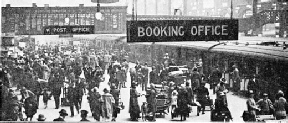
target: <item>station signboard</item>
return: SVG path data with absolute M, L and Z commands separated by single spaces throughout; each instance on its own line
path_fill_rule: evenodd
M 138 42 L 161 42 L 184 41 L 207 41 L 230 40 L 238 40 L 238 20 L 232 19 L 221 19 L 217 20 L 168 20 L 136 21 L 127 21 L 127 43 Z
M 94 26 L 88 25 L 82 25 L 84 26 L 80 25 L 82 26 L 50 26 L 44 27 L 44 35 L 55 35 L 72 34 L 93 34 L 94 32 Z

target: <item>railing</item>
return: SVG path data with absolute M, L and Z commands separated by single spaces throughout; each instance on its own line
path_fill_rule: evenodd
M 220 19 L 229 19 L 226 17 L 214 17 L 198 16 L 189 16 L 173 15 L 137 15 L 137 20 L 205 20 Z M 132 15 L 127 15 L 127 20 L 132 20 Z M 136 17 L 135 15 L 135 19 L 136 21 Z

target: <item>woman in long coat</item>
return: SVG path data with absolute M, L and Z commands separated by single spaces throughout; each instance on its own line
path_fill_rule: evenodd
M 130 117 L 132 121 L 137 121 L 138 119 L 139 117 L 140 119 L 140 108 L 138 102 L 138 97 L 140 96 L 137 91 L 136 88 L 136 83 L 132 83 L 131 87 L 132 85 L 132 88 L 130 90 L 130 96 L 129 109 Z
M 187 90 L 183 87 L 180 87 L 178 94 L 177 104 L 178 106 L 179 111 L 178 109 L 180 116 L 181 114 L 181 121 L 184 120 L 186 120 L 186 116 L 190 113 L 189 112 L 188 102 L 189 104 L 188 99 L 188 94 Z
M 95 120 L 100 121 L 101 111 L 101 96 L 97 90 L 97 87 L 96 87 L 92 89 L 90 94 L 88 95 L 90 95 L 89 99 L 90 107 L 92 113 L 92 117 L 93 116 Z
M 108 119 L 108 121 L 112 118 L 113 110 L 113 106 L 115 103 L 115 101 L 113 97 L 105 87 L 104 91 L 104 95 L 103 93 L 102 98 L 103 102 L 102 107 L 102 116 L 106 122 Z
M 25 99 L 24 105 L 25 113 L 27 117 L 26 121 L 27 120 L 28 120 L 29 117 L 31 122 L 33 117 L 37 112 L 38 106 L 36 101 L 34 97 L 27 97 L 29 98 Z

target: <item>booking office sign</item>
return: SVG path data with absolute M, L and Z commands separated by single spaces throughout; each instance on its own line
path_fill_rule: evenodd
M 221 19 L 217 20 L 162 20 L 140 21 L 127 21 L 127 43 L 140 42 L 162 42 L 185 41 L 208 41 L 231 40 L 238 40 L 238 20 L 232 19 Z

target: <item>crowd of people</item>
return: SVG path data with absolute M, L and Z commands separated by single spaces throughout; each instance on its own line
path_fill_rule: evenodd
M 40 50 L 33 53 L 27 53 L 23 56 L 16 58 L 5 58 L 2 62 L 0 67 L 2 99 L 1 117 L 1 121 L 32 120 L 34 116 L 39 108 L 40 96 L 43 95 L 44 109 L 48 108 L 48 103 L 53 95 L 55 103 L 55 109 L 59 109 L 61 105 L 66 105 L 70 107 L 70 115 L 74 118 L 74 106 L 78 114 L 81 113 L 81 121 L 87 121 L 88 110 L 80 110 L 82 105 L 83 95 L 87 94 L 91 114 L 96 121 L 116 121 L 117 116 L 124 107 L 120 99 L 120 93 L 122 88 L 127 88 L 127 74 L 130 74 L 131 82 L 129 106 L 129 113 L 132 121 L 138 121 L 139 118 L 144 117 L 156 122 L 157 102 L 158 95 L 164 95 L 169 106 L 167 110 L 175 113 L 181 115 L 181 119 L 186 120 L 192 110 L 190 106 L 197 106 L 197 116 L 201 114 L 205 114 L 205 106 L 209 105 L 213 105 L 209 95 L 209 90 L 205 86 L 207 82 L 217 97 L 215 101 L 215 111 L 219 112 L 224 110 L 229 112 L 228 117 L 233 119 L 228 107 L 228 103 L 226 95 L 227 89 L 226 82 L 217 66 L 206 78 L 203 74 L 202 60 L 189 71 L 185 81 L 181 82 L 176 82 L 174 78 L 168 75 L 169 71 L 169 66 L 177 66 L 174 59 L 170 59 L 166 53 L 163 62 L 155 61 L 155 64 L 150 68 L 147 63 L 141 63 L 137 61 L 135 67 L 130 67 L 128 60 L 121 55 L 116 55 L 111 51 L 84 51 L 81 53 L 73 52 L 69 55 L 64 52 L 43 52 L 46 50 Z M 250 91 L 250 97 L 247 102 L 248 110 L 252 121 L 256 121 L 256 112 L 261 109 L 259 114 L 270 114 L 272 109 L 276 119 L 281 119 L 286 118 L 286 112 L 285 107 L 287 103 L 283 93 L 279 92 L 274 103 L 267 98 L 267 93 L 262 94 L 264 98 L 255 103 L 253 91 Z M 137 90 L 137 87 L 146 92 L 146 102 L 140 107 L 138 99 L 141 95 Z M 109 76 L 108 83 L 110 87 L 103 90 L 99 89 L 100 83 L 105 81 L 104 75 L 106 71 Z M 232 78 L 234 83 L 239 83 L 239 72 L 236 65 L 233 65 L 233 76 Z M 60 117 L 53 120 L 55 121 L 64 121 L 68 114 L 65 109 L 61 109 L 59 113 Z M 40 121 L 45 120 L 45 116 L 41 113 L 36 120 Z M 20 89 L 21 99 L 14 92 Z M 22 113 L 23 107 L 26 118 Z M 64 98 L 59 98 L 62 93 Z M 155 85 L 161 85 L 160 89 Z M 18 87 L 14 91 L 12 87 Z M 239 89 L 233 90 L 237 92 Z
M 81 53 L 75 52 L 68 54 L 64 51 L 60 52 L 51 51 L 53 52 L 48 52 L 44 49 L 40 49 L 32 53 L 28 52 L 23 56 L 3 58 L 1 61 L 0 71 L 1 77 L 1 94 L 2 98 L 1 107 L 1 121 L 6 120 L 10 120 L 14 121 L 21 120 L 32 120 L 38 109 L 40 101 L 39 102 L 40 95 L 43 95 L 43 101 L 45 110 L 48 106 L 48 103 L 52 96 L 53 96 L 55 103 L 55 109 L 59 109 L 61 104 L 70 106 L 71 116 L 74 117 L 74 106 L 78 114 L 81 107 L 83 96 L 84 94 L 88 94 L 92 114 L 95 119 L 99 121 L 99 117 L 108 118 L 112 118 L 111 113 L 113 114 L 113 121 L 118 114 L 113 112 L 118 110 L 120 92 L 118 88 L 119 83 L 125 87 L 125 77 L 126 73 L 125 69 L 121 70 L 122 66 L 125 66 L 128 70 L 126 60 L 117 55 L 112 51 L 84 51 Z M 112 81 L 113 77 L 110 78 L 111 82 L 110 88 L 104 90 L 104 94 L 100 95 L 99 84 L 104 81 L 104 71 L 108 69 L 111 76 L 116 74 L 116 81 Z M 113 64 L 117 64 L 110 61 L 122 61 L 117 63 L 120 68 L 114 69 L 108 68 Z M 21 99 L 17 96 L 16 92 L 20 91 Z M 59 98 L 62 93 L 65 98 Z M 22 113 L 24 107 L 25 119 Z M 42 114 L 38 116 L 43 118 Z M 17 86 L 17 90 L 13 88 Z

